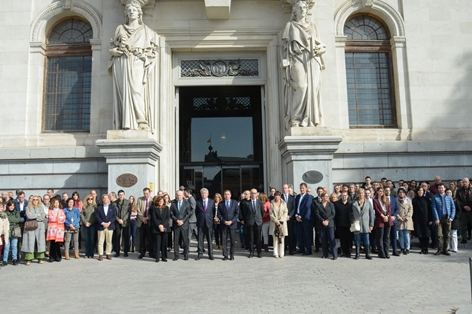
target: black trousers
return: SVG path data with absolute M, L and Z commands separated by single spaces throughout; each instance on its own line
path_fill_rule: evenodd
M 315 249 L 319 249 L 321 246 L 321 237 L 320 230 L 315 226 L 314 225 L 315 234 L 314 243 Z M 299 246 L 300 248 L 300 244 L 299 242 Z M 316 223 L 315 224 L 316 226 Z
M 128 226 L 124 227 L 121 225 L 117 226 L 116 227 L 112 237 L 113 249 L 116 253 L 120 253 L 120 242 L 121 236 L 123 237 L 123 241 L 124 247 L 123 249 L 124 253 L 128 253 L 130 249 L 130 227 Z
M 385 228 L 378 228 L 378 226 L 375 230 L 375 239 L 377 244 L 378 254 L 380 257 L 384 257 L 389 255 L 390 235 L 390 227 L 387 222 L 386 224 L 385 222 L 384 227 Z
M 248 233 L 249 245 L 249 250 L 252 255 L 254 252 L 254 242 L 256 242 L 256 247 L 258 255 L 259 254 L 261 254 L 262 242 L 262 236 L 261 232 L 262 230 L 262 226 L 258 226 L 255 224 L 251 226 L 249 226 L 245 225 L 245 234 Z
M 199 227 L 198 230 L 198 255 L 202 257 L 204 250 L 204 238 L 206 238 L 208 247 L 208 253 L 209 257 L 213 257 L 212 237 L 213 230 L 212 225 L 209 229 L 205 224 L 203 227 Z
M 343 254 L 350 255 L 351 253 L 352 244 L 353 240 L 353 235 L 351 231 L 350 232 L 350 227 L 336 227 L 336 230 L 338 234 L 341 246 L 342 252 Z
M 176 227 L 174 230 L 174 254 L 175 258 L 179 258 L 180 248 L 180 243 L 181 239 L 183 241 L 184 253 L 184 257 L 188 257 L 189 244 L 188 241 L 188 229 L 184 229 L 181 227 Z
M 296 246 L 297 242 L 295 232 L 295 219 L 293 216 L 288 222 L 287 220 L 288 236 L 285 240 L 286 245 L 286 249 L 288 247 L 289 252 L 294 253 L 296 250 Z
M 139 227 L 140 241 L 140 251 L 141 255 L 145 255 L 146 251 L 148 251 L 150 257 L 154 257 L 155 255 L 155 249 L 153 243 L 153 237 L 150 229 L 149 224 L 142 224 L 140 228 Z
M 229 235 L 230 243 L 230 257 L 234 257 L 234 250 L 235 244 L 236 230 L 232 229 L 228 226 L 221 230 L 221 231 L 223 239 L 222 238 L 222 243 L 223 249 L 222 249 L 224 257 L 228 257 L 228 252 L 227 243 L 228 237 Z
M 61 260 L 61 250 L 60 248 L 61 242 L 57 242 L 53 240 L 51 240 L 50 243 L 50 248 L 49 255 L 50 253 L 50 258 L 56 260 Z
M 161 257 L 163 261 L 167 259 L 167 246 L 168 234 L 159 232 L 160 233 L 155 233 L 153 234 L 154 238 L 155 248 L 155 257 L 158 261 Z
M 422 252 L 427 251 L 428 251 L 429 237 L 420 237 L 419 239 L 420 243 L 420 247 Z

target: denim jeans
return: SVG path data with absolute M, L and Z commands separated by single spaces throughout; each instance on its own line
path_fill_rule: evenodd
M 136 219 L 132 219 L 131 221 L 130 219 L 130 227 L 131 245 L 134 246 L 135 246 L 137 241 L 136 235 L 137 229 L 137 223 Z
M 18 258 L 17 254 L 18 252 L 18 238 L 9 238 L 9 242 L 4 244 L 3 261 L 6 262 L 8 261 L 10 246 L 12 250 L 12 260 L 17 260 Z
M 369 233 L 355 233 L 354 236 L 354 240 L 356 245 L 360 245 L 362 241 L 365 247 L 370 245 L 370 242 Z
M 400 247 L 403 251 L 403 249 L 410 250 L 410 231 L 408 230 L 399 230 L 399 237 Z

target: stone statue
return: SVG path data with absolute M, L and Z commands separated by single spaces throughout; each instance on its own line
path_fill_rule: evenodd
M 324 62 L 322 56 L 326 51 L 326 45 L 321 43 L 316 26 L 307 19 L 307 12 L 314 4 L 314 0 L 288 0 L 292 5 L 292 20 L 287 23 L 282 34 L 282 67 L 284 71 L 284 102 L 286 129 L 290 129 L 290 127 L 309 127 L 318 126 L 321 122 L 322 113 L 320 100 L 321 72 L 324 68 Z
M 142 18 L 143 13 L 141 6 L 144 1 L 129 0 L 125 1 L 125 13 L 126 23 L 118 26 L 111 44 L 110 54 L 112 55 L 108 72 L 113 76 L 114 108 L 114 114 L 113 121 L 114 129 L 148 130 L 154 133 L 154 115 L 157 104 L 157 90 L 158 38 L 157 34 L 143 23 Z

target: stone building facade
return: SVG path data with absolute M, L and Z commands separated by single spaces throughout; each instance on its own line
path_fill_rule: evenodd
M 446 180 L 460 178 L 472 174 L 472 112 L 470 106 L 472 99 L 472 2 L 467 0 L 317 0 L 307 17 L 316 26 L 321 40 L 326 46 L 321 83 L 322 122 L 316 127 L 286 127 L 284 117 L 283 29 L 292 18 L 292 2 L 284 0 L 143 0 L 143 22 L 158 34 L 158 69 L 154 89 L 156 93 L 154 132 L 113 130 L 114 123 L 112 78 L 109 74 L 110 42 L 118 25 L 125 23 L 123 0 L 23 0 L 6 2 L 0 10 L 1 39 L 4 45 L 0 55 L 0 103 L 3 120 L 0 126 L 0 189 L 42 191 L 50 187 L 57 190 L 86 192 L 93 188 L 101 192 L 116 190 L 123 184 L 122 174 L 134 174 L 139 182 L 124 189 L 129 194 L 140 195 L 144 185 L 172 192 L 182 184 L 197 189 L 205 185 L 214 192 L 227 187 L 237 192 L 253 185 L 265 191 L 268 186 L 281 187 L 283 182 L 298 184 L 305 179 L 317 185 L 362 181 L 367 174 L 374 178 L 430 180 L 437 174 Z

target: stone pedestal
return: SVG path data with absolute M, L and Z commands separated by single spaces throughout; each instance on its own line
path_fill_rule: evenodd
M 332 188 L 332 162 L 333 156 L 343 138 L 339 136 L 321 135 L 290 136 L 284 137 L 279 146 L 282 155 L 283 177 L 284 182 L 291 183 L 294 185 L 294 190 L 298 193 L 299 183 L 306 182 L 308 186 L 312 187 L 314 193 L 317 186 L 322 186 L 327 187 L 331 192 Z M 292 130 L 306 133 L 308 128 L 292 128 Z
M 159 157 L 162 147 L 153 137 L 150 132 L 137 130 L 113 130 L 107 132 L 107 139 L 97 140 L 96 145 L 100 148 L 100 152 L 106 159 L 108 166 L 108 191 L 116 192 L 121 189 L 125 191 L 126 197 L 132 195 L 136 198 L 142 196 L 142 191 L 144 187 L 149 187 L 155 189 L 158 181 Z

